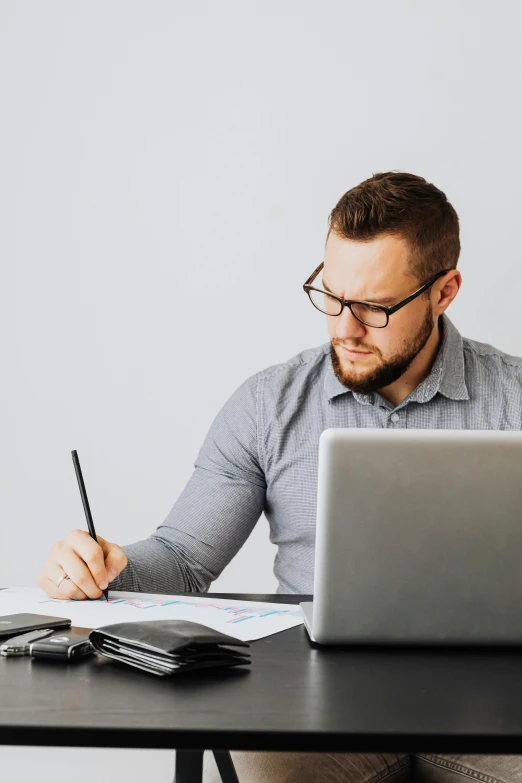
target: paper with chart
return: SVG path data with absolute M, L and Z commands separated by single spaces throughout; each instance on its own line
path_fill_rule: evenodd
M 52 599 L 40 588 L 24 587 L 12 587 L 0 591 L 0 615 L 24 612 L 44 614 L 69 618 L 75 627 L 96 628 L 113 623 L 143 620 L 180 619 L 199 623 L 244 641 L 254 641 L 303 623 L 299 606 L 291 604 L 265 603 L 196 597 L 109 591 L 109 600 L 71 601 Z

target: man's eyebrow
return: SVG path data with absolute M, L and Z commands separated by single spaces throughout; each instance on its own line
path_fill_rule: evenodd
M 374 298 L 362 301 L 367 301 L 376 304 L 390 304 L 396 302 L 395 298 L 389 297 L 382 297 L 380 298 Z M 337 296 L 326 284 L 323 277 L 322 282 L 323 286 L 326 291 L 333 294 Z

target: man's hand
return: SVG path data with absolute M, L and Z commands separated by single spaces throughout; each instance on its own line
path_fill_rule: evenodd
M 88 598 L 97 599 L 103 595 L 103 591 L 108 585 L 127 565 L 127 558 L 123 550 L 118 545 L 107 541 L 98 535 L 98 543 L 85 530 L 73 530 L 64 540 L 55 543 L 38 576 L 38 584 L 51 598 L 83 600 Z M 62 578 L 66 574 L 68 579 Z

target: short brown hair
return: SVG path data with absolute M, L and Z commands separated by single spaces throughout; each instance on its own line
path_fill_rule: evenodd
M 345 193 L 333 209 L 328 219 L 329 223 L 328 237 L 332 231 L 340 237 L 360 241 L 367 241 L 385 233 L 403 237 L 409 243 L 411 254 L 409 259 L 411 272 L 422 282 L 443 269 L 456 268 L 460 252 L 459 225 L 458 215 L 443 192 L 421 177 L 404 172 L 390 171 L 376 174 Z

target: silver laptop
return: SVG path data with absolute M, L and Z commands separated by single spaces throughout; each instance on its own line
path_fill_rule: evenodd
M 305 624 L 313 641 L 323 644 L 522 644 L 522 431 L 405 430 L 337 428 L 324 430 L 319 441 L 317 517 L 313 603 L 301 603 Z

